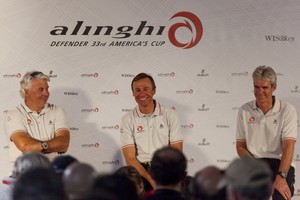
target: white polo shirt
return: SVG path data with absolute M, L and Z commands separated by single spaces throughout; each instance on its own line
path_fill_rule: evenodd
M 281 143 L 283 139 L 291 139 L 296 140 L 297 136 L 297 115 L 296 110 L 293 105 L 281 101 L 276 99 L 273 108 L 264 114 L 261 109 L 256 106 L 256 100 L 252 101 L 245 104 L 239 109 L 237 121 L 236 140 L 246 141 L 247 147 L 249 151 L 254 157 L 259 158 L 274 158 L 281 159 L 283 151 Z M 294 166 L 294 163 L 291 164 Z
M 56 132 L 60 129 L 65 129 L 69 130 L 65 113 L 63 109 L 52 104 L 47 103 L 42 111 L 38 114 L 37 112 L 33 111 L 24 104 L 20 104 L 13 110 L 9 110 L 6 115 L 5 122 L 6 133 L 7 133 L 9 138 L 16 132 L 26 132 L 31 137 L 41 141 L 47 141 L 54 138 Z M 10 142 L 10 148 L 9 152 L 10 168 L 12 169 L 13 164 L 15 160 L 23 153 L 18 149 L 13 142 Z M 51 161 L 58 154 L 56 153 L 45 154 Z
M 146 115 L 140 112 L 138 106 L 124 116 L 123 116 L 121 124 L 120 135 L 122 149 L 128 146 L 136 146 L 137 159 L 141 162 L 146 162 L 150 161 L 155 150 L 169 144 L 183 142 L 183 136 L 180 122 L 177 115 L 175 111 L 171 109 L 163 107 L 158 103 L 156 103 L 156 107 L 154 112 L 150 115 Z

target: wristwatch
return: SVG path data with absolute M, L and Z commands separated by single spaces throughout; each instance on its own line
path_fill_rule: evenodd
M 42 152 L 47 150 L 48 148 L 48 143 L 46 142 L 41 142 Z
M 277 174 L 278 175 L 283 178 L 286 179 L 287 177 L 287 173 L 283 171 L 278 171 Z

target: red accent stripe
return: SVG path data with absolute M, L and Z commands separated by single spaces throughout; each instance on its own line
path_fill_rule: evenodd
M 10 181 L 6 180 L 2 180 L 2 183 L 5 184 L 10 185 L 12 183 Z
M 140 118 L 139 114 L 138 113 L 137 108 L 135 108 L 136 115 Z

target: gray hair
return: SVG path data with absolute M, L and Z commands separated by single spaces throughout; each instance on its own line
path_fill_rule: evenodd
M 273 86 L 277 84 L 277 79 L 275 71 L 271 67 L 267 66 L 258 66 L 254 71 L 252 75 L 253 81 L 260 80 L 265 80 L 270 81 L 271 85 Z
M 30 71 L 25 74 L 20 82 L 20 94 L 22 98 L 25 98 L 25 91 L 31 88 L 31 80 L 34 79 L 41 79 L 46 81 L 49 82 L 50 80 L 49 76 L 46 75 L 39 71 Z
M 13 177 L 16 178 L 20 177 L 20 175 L 25 174 L 23 173 L 33 168 L 40 167 L 49 168 L 50 166 L 50 160 L 44 155 L 40 153 L 34 152 L 29 152 L 25 153 L 19 157 L 17 159 L 14 164 L 12 174 Z

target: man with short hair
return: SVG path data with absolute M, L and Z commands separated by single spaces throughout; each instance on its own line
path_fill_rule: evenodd
M 185 198 L 182 191 L 182 184 L 187 175 L 187 160 L 185 156 L 182 152 L 175 148 L 168 146 L 158 149 L 154 154 L 152 160 L 152 165 L 150 169 L 150 174 L 156 184 L 156 186 L 153 194 L 147 197 L 146 200 L 184 200 Z
M 236 142 L 236 146 L 237 152 L 240 157 L 248 156 L 261 159 L 268 163 L 273 172 L 273 186 L 274 192 L 272 196 L 273 200 L 291 199 L 294 193 L 295 173 L 293 158 L 297 134 L 297 115 L 296 110 L 293 105 L 282 101 L 276 98 L 273 94 L 277 87 L 277 79 L 275 71 L 271 67 L 265 66 L 259 66 L 254 71 L 252 75 L 254 88 L 254 94 L 256 99 L 245 104 L 239 109 L 237 121 Z
M 151 75 L 144 73 L 140 73 L 133 78 L 131 85 L 132 93 L 138 106 L 126 114 L 122 119 L 120 134 L 122 149 L 126 164 L 136 168 L 145 181 L 145 191 L 151 191 L 155 184 L 148 171 L 151 166 L 151 159 L 153 154 L 157 149 L 167 145 L 169 145 L 182 151 L 183 141 L 183 136 L 180 122 L 176 112 L 172 109 L 167 108 L 163 106 L 155 100 L 153 98 L 156 92 L 156 85 Z
M 10 168 L 18 156 L 25 152 L 33 151 L 34 152 L 41 152 L 51 160 L 59 154 L 57 153 L 63 153 L 67 151 L 69 144 L 70 136 L 70 132 L 67 124 L 67 120 L 63 109 L 47 102 L 50 94 L 48 90 L 49 88 L 48 83 L 50 79 L 48 76 L 39 71 L 33 71 L 25 73 L 20 83 L 20 93 L 22 98 L 24 98 L 24 103 L 17 105 L 15 109 L 7 112 L 5 119 L 5 123 L 6 131 L 11 142 L 10 145 Z

